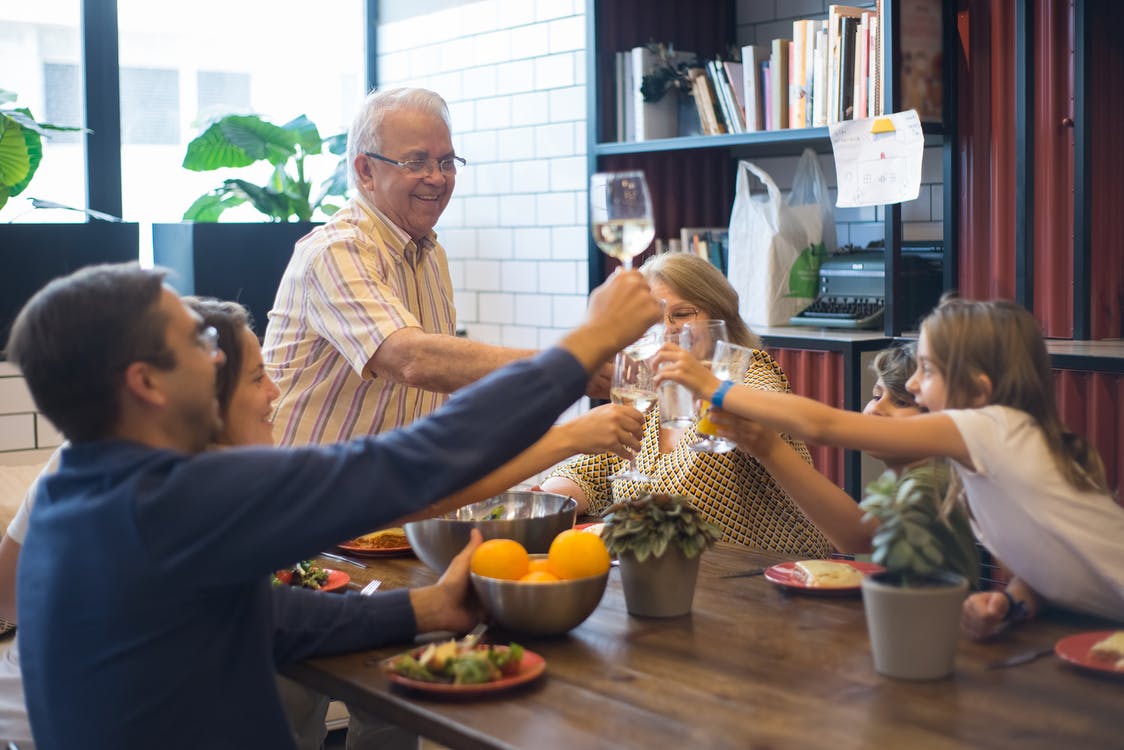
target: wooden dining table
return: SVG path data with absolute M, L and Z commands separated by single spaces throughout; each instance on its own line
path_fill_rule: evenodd
M 1124 748 L 1124 677 L 1073 666 L 1051 653 L 1015 667 L 988 668 L 994 661 L 1048 645 L 1072 634 L 1114 627 L 1112 623 L 1058 612 L 1011 629 L 987 643 L 961 640 L 952 677 L 917 683 L 884 677 L 874 670 L 860 594 L 818 595 L 780 588 L 760 575 L 728 578 L 727 574 L 795 559 L 722 543 L 703 556 L 691 614 L 662 620 L 628 615 L 617 568 L 613 567 L 602 603 L 585 622 L 564 636 L 546 640 L 490 629 L 485 640 L 503 644 L 514 640 L 547 660 L 542 678 L 497 694 L 441 697 L 392 685 L 379 665 L 382 660 L 404 650 L 406 645 L 313 660 L 291 666 L 285 673 L 308 686 L 357 706 L 451 748 L 548 750 L 552 748 L 834 748 Z M 378 577 L 386 588 L 431 584 L 437 577 L 414 557 L 365 560 L 366 570 L 325 559 L 324 564 L 346 570 L 357 585 Z

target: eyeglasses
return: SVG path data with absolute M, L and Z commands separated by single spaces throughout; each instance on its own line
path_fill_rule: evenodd
M 413 175 L 430 175 L 435 168 L 443 175 L 455 175 L 459 167 L 464 167 L 467 163 L 463 157 L 455 156 L 439 160 L 433 159 L 421 159 L 402 161 L 395 160 L 373 152 L 364 152 L 365 156 L 372 158 L 403 168 Z
M 669 326 L 681 326 L 696 319 L 699 310 L 695 308 L 680 308 L 667 313 L 665 317 L 666 321 Z
M 198 332 L 196 336 L 198 344 L 213 358 L 217 357 L 219 350 L 218 344 L 219 336 L 217 329 L 211 325 Z

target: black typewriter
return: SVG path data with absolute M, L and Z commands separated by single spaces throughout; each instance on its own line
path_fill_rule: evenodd
M 819 293 L 813 303 L 789 320 L 791 325 L 834 328 L 875 329 L 882 324 L 884 306 L 885 274 L 884 253 L 880 249 L 854 252 L 842 252 L 831 256 L 821 264 Z M 941 289 L 941 268 L 933 253 L 903 252 L 901 257 L 902 271 L 900 277 L 906 286 L 906 319 L 914 322 L 936 305 Z

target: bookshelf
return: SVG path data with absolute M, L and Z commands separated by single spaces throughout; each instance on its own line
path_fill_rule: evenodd
M 738 159 L 799 155 L 806 147 L 823 154 L 832 152 L 827 127 L 771 130 L 733 134 L 692 136 L 618 143 L 615 89 L 615 53 L 654 41 L 674 43 L 677 49 L 691 50 L 704 60 L 726 55 L 731 47 L 741 47 L 737 39 L 738 3 L 733 0 L 701 0 L 688 6 L 674 0 L 587 0 L 587 30 L 591 45 L 588 56 L 588 172 L 639 168 L 647 173 L 656 217 L 656 237 L 676 237 L 680 226 L 728 226 Z M 886 278 L 884 328 L 881 332 L 854 332 L 782 327 L 757 331 L 789 375 L 794 390 L 843 408 L 858 409 L 864 401 L 864 370 L 870 354 L 891 344 L 904 333 L 908 324 L 896 311 L 904 309 L 904 284 L 897 284 L 902 240 L 901 206 L 885 206 Z M 925 124 L 926 146 L 942 147 L 943 192 L 944 288 L 955 287 L 957 220 L 955 137 L 955 55 L 945 54 L 943 122 Z M 897 92 L 899 0 L 883 0 L 885 112 L 897 111 Z M 821 448 L 812 450 L 818 467 L 857 498 L 862 486 L 861 457 L 855 452 Z M 608 260 L 591 241 L 589 247 L 589 288 L 600 284 L 609 272 Z M 944 2 L 942 49 L 954 49 L 955 3 Z M 809 380 L 798 368 L 819 373 L 819 380 Z

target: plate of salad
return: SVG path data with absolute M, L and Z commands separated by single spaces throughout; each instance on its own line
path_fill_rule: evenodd
M 273 576 L 273 585 L 289 585 L 324 591 L 334 591 L 345 587 L 351 578 L 344 572 L 322 567 L 308 560 L 297 563 L 288 569 L 277 571 Z
M 534 680 L 545 672 L 546 663 L 543 657 L 514 643 L 507 646 L 475 643 L 473 638 L 459 641 L 453 640 L 429 644 L 385 660 L 383 666 L 391 682 L 416 690 L 433 693 L 458 694 L 478 694 L 505 690 Z

